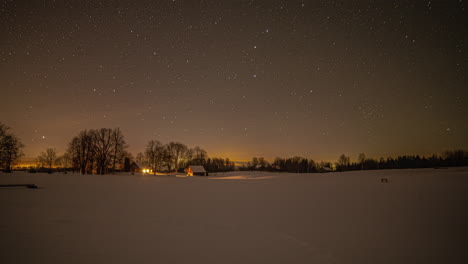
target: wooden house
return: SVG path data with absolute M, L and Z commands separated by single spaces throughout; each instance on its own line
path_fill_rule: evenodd
M 208 176 L 208 174 L 203 166 L 199 165 L 191 165 L 186 168 L 187 177 L 188 176 Z
M 144 168 L 143 167 L 142 165 L 137 162 L 132 162 L 130 165 L 130 172 L 142 172 Z

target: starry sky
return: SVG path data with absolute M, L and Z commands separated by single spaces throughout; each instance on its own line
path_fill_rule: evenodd
M 468 108 L 467 61 L 466 4 L 464 0 L 424 1 L 253 1 L 234 0 L 164 1 L 0 1 L 0 120 L 9 126 L 23 140 L 25 157 L 33 158 L 46 148 L 52 147 L 63 153 L 72 137 L 85 128 L 120 127 L 134 155 L 142 151 L 149 140 L 156 139 L 162 142 L 179 141 L 193 147 L 198 145 L 206 149 L 210 156 L 228 157 L 239 161 L 248 160 L 253 156 L 262 156 L 269 159 L 299 155 L 318 160 L 336 160 L 342 152 L 355 160 L 361 151 L 372 157 L 412 154 L 428 155 L 456 148 L 468 149 Z

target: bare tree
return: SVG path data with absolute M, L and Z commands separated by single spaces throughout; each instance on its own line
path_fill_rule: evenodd
M 146 147 L 144 155 L 146 160 L 151 168 L 154 174 L 158 171 L 160 171 L 163 165 L 165 152 L 164 146 L 159 141 L 155 140 L 150 140 L 152 141 L 149 141 Z
M 0 122 L 0 139 L 2 139 L 5 134 L 6 134 L 8 129 L 9 129 L 9 127 Z
M 0 165 L 2 169 L 6 172 L 11 172 L 11 168 L 20 158 L 23 154 L 22 155 L 21 149 L 25 146 L 21 142 L 19 138 L 18 138 L 13 134 L 8 131 L 10 128 L 4 124 L 0 123 Z
M 257 169 L 255 168 L 259 165 L 259 161 L 257 157 L 253 157 L 252 160 L 251 164 L 252 168 L 250 169 Z
M 112 132 L 111 138 L 112 142 L 113 151 L 112 156 L 112 173 L 115 173 L 116 165 L 118 164 L 122 164 L 122 162 L 126 154 L 126 148 L 128 147 L 126 143 L 123 135 L 119 128 L 115 128 Z
M 265 157 L 259 157 L 258 160 L 258 165 L 260 165 L 260 167 L 264 167 L 268 166 L 268 162 L 263 158 Z
M 67 170 L 66 169 L 71 167 L 73 164 L 72 165 L 72 160 L 69 154 L 70 153 L 66 153 L 62 155 L 57 157 L 56 161 L 56 165 L 58 165 L 66 174 Z
M 168 152 L 167 145 L 164 146 L 163 157 L 163 166 L 166 167 L 166 171 L 169 172 L 173 171 L 174 164 L 173 161 L 173 157 L 169 151 Z
M 6 140 L 5 136 L 7 135 L 7 130 L 8 132 L 9 127 L 0 122 L 0 168 L 3 170 L 6 162 L 5 159 L 5 154 Z
M 85 174 L 93 172 L 95 168 L 99 174 L 104 174 L 110 168 L 114 173 L 117 166 L 122 163 L 126 155 L 130 155 L 126 151 L 127 146 L 123 135 L 119 128 L 114 129 L 106 128 L 101 128 L 101 129 L 81 131 L 79 135 L 72 139 L 67 152 L 71 159 L 74 166 L 80 168 L 80 173 Z
M 105 173 L 107 168 L 111 165 L 112 157 L 113 144 L 112 137 L 112 129 L 106 128 L 102 128 L 97 130 L 91 130 L 94 138 L 95 157 L 97 168 L 97 172 L 102 175 Z
M 361 170 L 364 170 L 364 166 L 366 159 L 366 155 L 364 153 L 360 153 L 358 157 L 358 160 L 361 166 Z
M 138 152 L 140 153 L 137 153 L 135 160 L 139 165 L 143 166 L 147 166 L 148 164 L 148 162 L 147 161 L 144 153 Z
M 51 148 L 47 148 L 45 152 L 43 152 L 37 157 L 37 161 L 43 166 L 48 168 L 50 173 L 52 172 L 52 168 L 55 163 L 57 159 L 57 154 L 55 149 Z
M 191 161 L 192 165 L 203 165 L 206 163 L 206 159 L 208 158 L 207 152 L 203 149 L 198 146 L 197 146 L 191 149 Z
M 188 151 L 188 150 L 187 146 L 181 143 L 177 142 L 171 142 L 167 144 L 166 149 L 172 161 L 175 172 L 177 172 L 179 168 L 180 162 L 185 159 L 186 159 Z
M 342 170 L 346 167 L 350 165 L 350 158 L 344 154 L 340 155 L 340 156 L 338 160 L 338 164 L 337 164 L 340 170 Z
M 67 152 L 71 159 L 74 167 L 78 168 L 81 174 L 87 174 L 91 172 L 93 167 L 94 160 L 93 155 L 94 157 L 94 141 L 93 132 L 85 130 L 79 133 L 79 135 L 74 137 L 70 143 Z
M 16 136 L 11 134 L 7 134 L 2 141 L 2 145 L 1 162 L 3 166 L 5 172 L 11 172 L 11 168 L 23 155 L 24 154 L 20 151 L 24 146 L 21 142 Z
M 180 160 L 178 167 L 181 168 L 185 168 L 189 165 L 194 165 L 192 159 L 193 161 L 193 149 L 189 148 L 187 148 L 187 150 L 185 154 L 183 159 Z

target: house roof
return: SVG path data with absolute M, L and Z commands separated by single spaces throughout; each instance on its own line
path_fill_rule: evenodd
M 196 165 L 192 166 L 188 166 L 192 169 L 193 173 L 205 173 L 206 171 L 204 167 L 200 165 Z
M 138 168 L 142 168 L 145 166 L 142 166 L 139 162 L 133 161 L 135 162 L 132 162 L 130 166 L 137 166 Z

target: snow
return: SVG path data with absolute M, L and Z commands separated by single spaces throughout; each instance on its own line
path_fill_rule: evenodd
M 43 189 L 0 188 L 0 257 L 3 263 L 463 263 L 467 263 L 467 224 L 468 168 L 441 169 L 394 170 L 315 174 L 302 174 L 255 172 L 235 172 L 211 174 L 207 177 L 181 177 L 157 175 L 126 174 L 110 175 L 44 174 L 30 174 L 26 173 L 0 174 L 0 184 L 19 183 L 34 183 Z M 380 178 L 387 178 L 389 183 L 381 183 Z
M 193 165 L 189 166 L 192 170 L 193 173 L 206 173 L 206 171 L 204 167 L 199 165 Z

